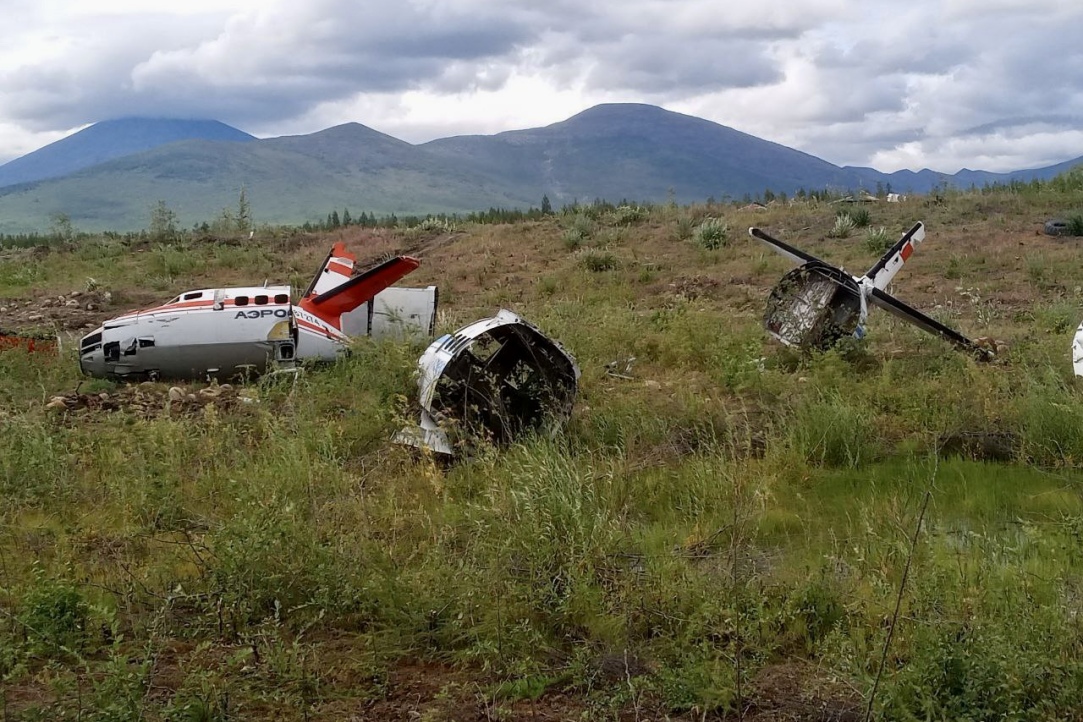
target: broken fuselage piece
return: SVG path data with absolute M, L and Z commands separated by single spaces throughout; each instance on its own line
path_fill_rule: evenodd
M 876 306 L 913 325 L 950 342 L 957 348 L 974 353 L 981 360 L 991 359 L 995 352 L 972 341 L 953 329 L 904 303 L 885 290 L 925 236 L 924 224 L 919 222 L 903 235 L 866 274 L 854 276 L 771 236 L 758 228 L 749 228 L 750 235 L 799 266 L 785 274 L 771 292 L 764 317 L 764 326 L 772 336 L 786 345 L 804 349 L 828 350 L 845 337 L 864 338 L 865 324 L 870 306 Z
M 481 437 L 497 443 L 508 443 L 524 432 L 552 424 L 554 428 L 563 425 L 569 417 L 577 394 L 580 371 L 573 357 L 557 342 L 511 311 L 501 310 L 496 316 L 474 322 L 433 342 L 419 360 L 419 389 L 420 423 L 399 433 L 396 438 L 398 442 L 452 456 L 461 440 Z

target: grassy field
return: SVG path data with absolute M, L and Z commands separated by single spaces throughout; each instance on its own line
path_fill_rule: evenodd
M 0 265 L 0 302 L 17 321 L 49 298 L 90 287 L 110 298 L 88 323 L 190 288 L 272 279 L 303 287 L 331 242 L 340 238 L 365 259 L 408 247 L 424 260 L 407 285 L 440 285 L 439 334 L 506 306 L 534 322 L 575 354 L 584 376 L 568 428 L 448 465 L 389 443 L 409 417 L 418 346 L 358 340 L 353 356 L 289 382 L 265 380 L 194 405 L 170 402 L 165 384 L 127 387 L 79 378 L 74 357 L 0 352 L 0 704 L 5 720 L 250 720 L 775 719 L 1032 720 L 1083 718 L 1083 398 L 1071 370 L 1071 336 L 1083 316 L 1083 253 L 1076 239 L 1041 236 L 1044 219 L 1080 208 L 1079 189 L 959 194 L 868 207 L 869 225 L 835 236 L 836 205 L 810 204 L 743 212 L 728 206 L 582 211 L 531 223 L 462 226 L 447 234 L 348 230 L 304 237 L 266 228 L 251 241 L 160 244 L 91 239 L 76 246 L 4 251 Z M 995 363 L 981 363 L 874 310 L 867 343 L 812 356 L 793 353 L 768 340 L 759 323 L 768 292 L 789 264 L 746 236 L 752 224 L 856 273 L 872 265 L 882 244 L 923 219 L 929 236 L 896 279 L 893 293 L 968 334 L 1007 344 Z M 98 408 L 64 412 L 46 405 L 76 388 L 104 396 Z

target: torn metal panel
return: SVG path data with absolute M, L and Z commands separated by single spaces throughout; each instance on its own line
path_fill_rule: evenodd
M 401 339 L 408 338 L 433 337 L 439 294 L 436 285 L 419 288 L 391 287 L 379 293 L 372 299 L 353 311 L 342 315 L 342 331 L 351 337 L 392 338 Z
M 452 456 L 460 439 L 482 437 L 501 444 L 511 441 L 525 431 L 540 428 L 547 423 L 562 425 L 569 417 L 577 394 L 580 371 L 573 357 L 557 342 L 511 311 L 501 310 L 496 316 L 475 322 L 439 339 L 430 345 L 419 360 L 419 403 L 421 410 L 419 426 L 402 430 L 395 440 Z

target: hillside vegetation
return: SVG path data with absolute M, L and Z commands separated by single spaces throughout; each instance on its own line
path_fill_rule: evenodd
M 568 428 L 446 464 L 389 442 L 411 416 L 412 373 L 422 346 L 359 339 L 351 357 L 291 380 L 269 379 L 234 388 L 149 384 L 128 388 L 79 378 L 70 345 L 57 357 L 0 351 L 0 705 L 9 720 L 862 719 L 1040 720 L 1077 718 L 1083 703 L 1083 632 L 1078 618 L 1083 587 L 1083 391 L 1071 372 L 1071 336 L 1083 317 L 1083 254 L 1078 239 L 1040 235 L 1043 220 L 1083 207 L 1080 188 L 1069 179 L 1021 192 L 962 193 L 867 205 L 867 225 L 838 230 L 838 205 L 814 202 L 743 212 L 732 206 L 587 207 L 518 223 L 301 233 L 264 227 L 252 238 L 100 238 L 4 251 L 0 266 L 0 305 L 21 313 L 46 299 L 91 289 L 106 301 L 98 318 L 193 288 L 267 279 L 303 286 L 332 242 L 341 239 L 366 259 L 409 248 L 424 262 L 404 283 L 440 285 L 439 334 L 510 307 L 565 344 L 583 368 L 580 395 Z M 868 341 L 806 356 L 768 341 L 759 322 L 767 295 L 789 264 L 747 236 L 750 224 L 856 273 L 918 219 L 929 235 L 895 280 L 894 294 L 970 335 L 1006 343 L 995 363 L 981 363 L 873 309 Z M 86 409 L 68 410 L 49 401 L 78 389 Z

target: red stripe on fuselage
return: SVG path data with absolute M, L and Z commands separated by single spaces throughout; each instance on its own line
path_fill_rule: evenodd
M 345 340 L 346 336 L 335 336 L 332 332 L 325 328 L 302 319 L 295 316 L 296 322 L 299 329 L 301 329 L 317 333 L 335 341 Z
M 129 313 L 117 318 L 117 320 L 125 319 L 139 315 L 146 315 L 179 311 L 188 311 L 212 308 L 214 304 L 213 299 L 203 301 L 190 301 L 164 305 L 141 310 Z M 233 299 L 225 299 L 222 307 L 233 307 L 245 309 L 260 308 L 291 307 L 288 303 L 247 304 L 237 305 Z

